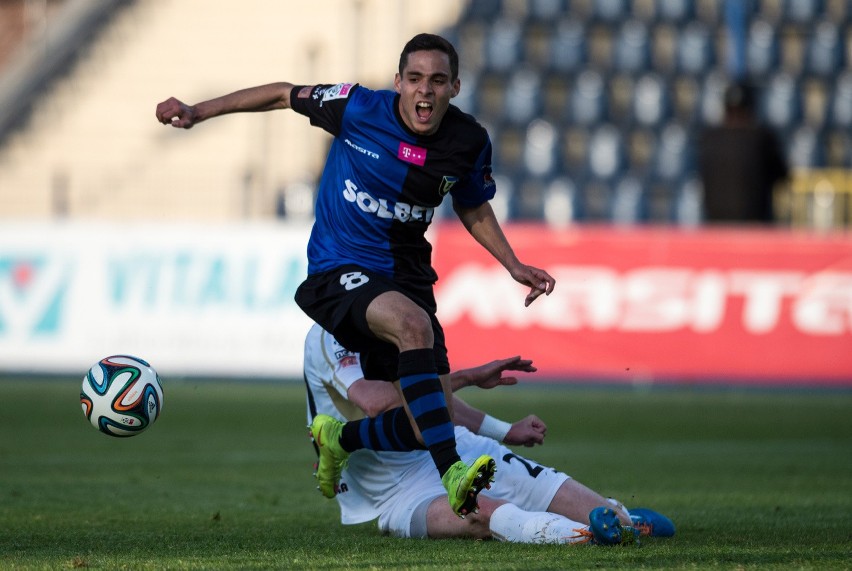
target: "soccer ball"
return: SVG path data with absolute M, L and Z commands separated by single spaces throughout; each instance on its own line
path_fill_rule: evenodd
M 158 417 L 163 407 L 163 391 L 157 372 L 144 360 L 129 355 L 115 355 L 103 359 L 93 365 L 83 379 L 80 397 L 83 413 L 95 428 L 107 435 L 118 437 L 128 437 L 144 432 Z

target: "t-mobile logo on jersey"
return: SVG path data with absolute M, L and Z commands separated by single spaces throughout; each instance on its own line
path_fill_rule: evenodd
M 421 166 L 425 164 L 427 153 L 427 149 L 411 145 L 404 142 L 401 142 L 398 149 L 398 159 Z

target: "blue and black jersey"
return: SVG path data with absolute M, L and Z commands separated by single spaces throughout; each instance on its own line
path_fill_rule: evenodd
M 405 126 L 398 109 L 398 94 L 392 91 L 374 91 L 355 84 L 296 86 L 291 93 L 291 109 L 310 118 L 311 123 L 324 129 L 335 137 L 320 182 L 316 207 L 316 219 L 308 246 L 308 274 L 315 274 L 347 264 L 362 266 L 397 280 L 434 283 L 437 277 L 431 265 L 431 246 L 424 236 L 437 208 L 447 194 L 461 207 L 476 207 L 494 197 L 495 188 L 491 175 L 491 143 L 485 129 L 470 116 L 451 105 L 437 132 L 428 136 L 416 135 Z

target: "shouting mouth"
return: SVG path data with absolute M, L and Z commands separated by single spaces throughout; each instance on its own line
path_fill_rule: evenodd
M 418 120 L 422 122 L 428 122 L 432 115 L 433 111 L 433 107 L 431 103 L 425 102 L 417 102 L 415 109 Z

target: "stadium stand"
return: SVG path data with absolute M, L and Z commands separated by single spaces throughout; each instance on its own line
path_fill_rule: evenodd
M 523 3 L 509 0 L 480 0 L 468 3 L 457 29 L 472 27 L 478 21 L 499 22 L 502 28 L 522 37 L 534 32 L 538 45 L 549 30 L 546 64 L 533 61 L 525 49 L 505 50 L 527 77 L 538 71 L 541 80 L 525 82 L 523 90 L 500 78 L 510 70 L 504 66 L 494 70 L 486 59 L 477 71 L 480 85 L 487 83 L 502 99 L 527 111 L 541 109 L 539 119 L 554 127 L 561 146 L 557 167 L 526 174 L 547 180 L 535 186 L 537 195 L 554 197 L 573 221 L 654 222 L 694 225 L 700 220 L 700 184 L 695 171 L 695 144 L 699 128 L 722 120 L 722 95 L 727 84 L 737 78 L 731 62 L 736 48 L 724 0 L 573 0 Z M 759 117 L 781 133 L 792 165 L 810 168 L 850 168 L 848 147 L 849 97 L 850 8 L 847 0 L 744 0 L 742 69 L 760 91 Z M 493 132 L 497 170 L 507 169 L 516 176 L 516 160 L 500 163 L 504 156 L 524 157 L 528 165 L 535 154 L 551 157 L 551 150 L 510 130 Z M 509 217 L 527 219 L 534 210 L 528 207 L 545 201 L 512 196 Z M 487 124 L 494 120 L 485 105 L 472 110 Z M 530 192 L 522 179 L 514 184 L 515 192 Z M 523 105 L 510 101 L 516 98 L 528 99 Z M 529 9 L 525 14 L 517 6 L 525 3 Z M 536 93 L 534 89 L 551 89 L 551 93 Z
M 187 133 L 167 133 L 150 118 L 154 103 L 171 93 L 193 100 L 243 86 L 278 79 L 319 81 L 353 77 L 375 86 L 385 85 L 393 70 L 367 54 L 397 52 L 400 41 L 424 26 L 446 34 L 460 48 L 462 94 L 455 102 L 488 126 L 495 146 L 495 173 L 505 183 L 499 205 L 508 219 L 545 219 L 552 223 L 593 222 L 695 224 L 700 217 L 693 147 L 700 128 L 721 122 L 724 87 L 741 72 L 757 84 L 760 116 L 783 136 L 791 165 L 809 168 L 852 169 L 852 3 L 848 0 L 742 0 L 740 25 L 733 26 L 727 0 L 471 0 L 463 4 L 449 0 L 424 8 L 392 2 L 365 16 L 348 4 L 318 28 L 306 25 L 292 40 L 271 40 L 286 11 L 271 0 L 254 0 L 263 16 L 236 26 L 229 10 L 204 9 L 189 42 L 177 22 L 199 17 L 193 2 L 98 0 L 105 12 L 76 39 L 85 41 L 70 72 L 31 91 L 29 120 L 23 128 L 0 133 L 0 215 L 54 216 L 63 196 L 68 215 L 114 216 L 147 208 L 147 216 L 234 219 L 309 214 L 304 191 L 314 183 L 327 142 L 301 121 L 275 117 L 228 120 Z M 367 27 L 351 49 L 342 49 L 338 31 L 362 23 Z M 224 35 L 241 44 L 240 53 L 257 53 L 257 61 L 234 60 Z M 10 51 L 0 43 L 5 59 L 2 84 L 9 85 Z M 159 62 L 192 58 L 190 70 Z M 48 0 L 53 11 L 82 0 Z M 113 118 L 117 101 L 121 104 L 120 119 L 103 123 L 93 118 Z M 21 16 L 8 10 L 19 3 L 1 3 L 2 15 Z M 291 191 L 303 207 L 285 205 Z M 144 121 L 126 120 L 130 114 L 144 116 Z

